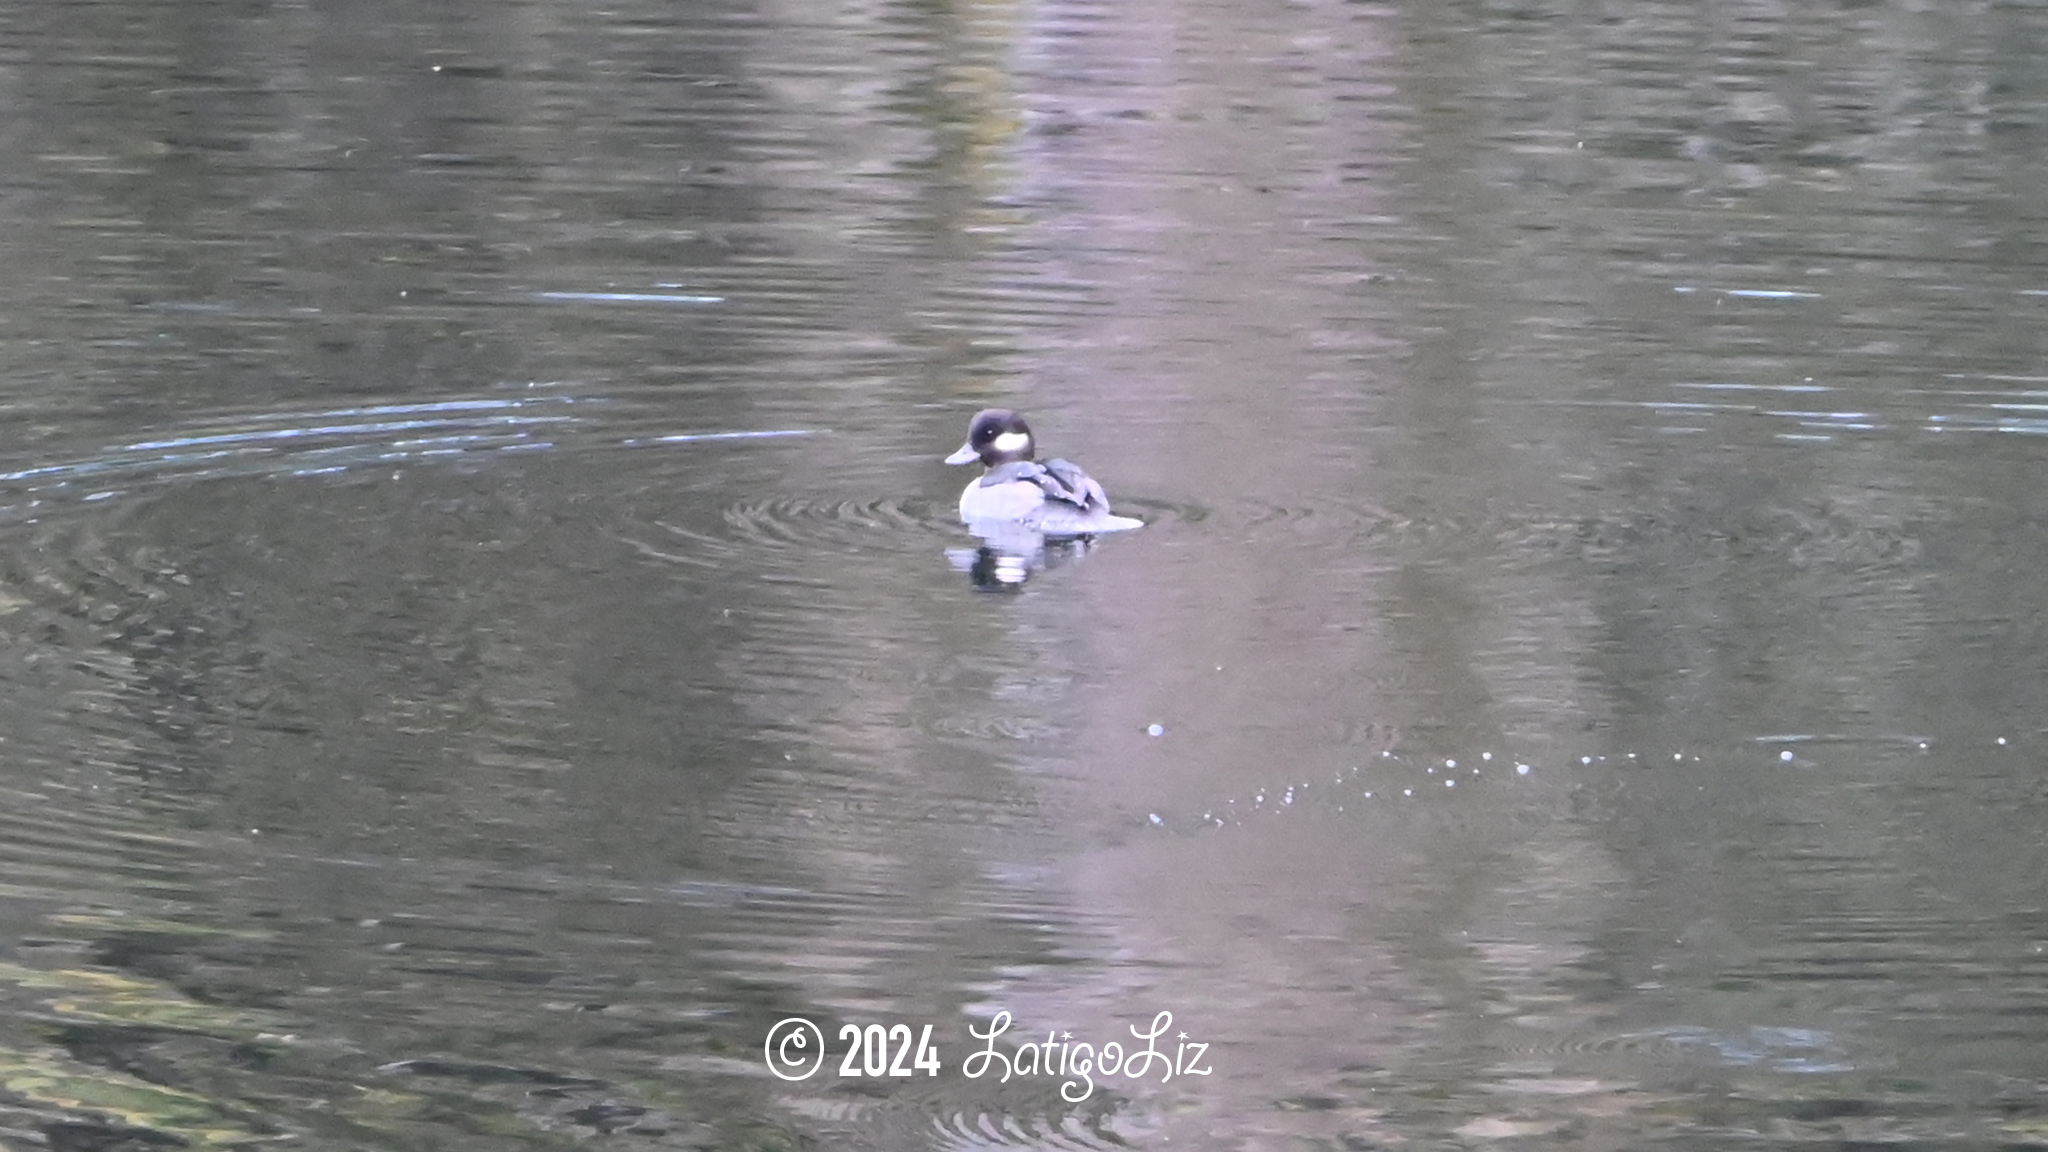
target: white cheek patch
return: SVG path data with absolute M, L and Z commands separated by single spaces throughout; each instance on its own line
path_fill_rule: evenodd
M 1007 454 L 1022 451 L 1030 445 L 1030 436 L 1025 433 L 1012 431 L 1000 434 L 992 440 L 992 445 L 996 451 Z

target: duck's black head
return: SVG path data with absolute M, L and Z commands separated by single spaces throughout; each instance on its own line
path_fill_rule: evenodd
M 988 467 L 995 467 L 1001 464 L 1032 459 L 1035 451 L 1035 442 L 1029 426 L 1020 414 L 1007 409 L 985 409 L 972 418 L 966 443 L 944 460 L 949 464 L 965 464 L 978 460 Z

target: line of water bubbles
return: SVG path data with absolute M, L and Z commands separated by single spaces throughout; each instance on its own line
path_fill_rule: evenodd
M 1481 781 L 1526 779 L 1539 772 L 1533 763 L 1482 750 L 1476 763 L 1447 758 L 1416 761 L 1389 749 L 1379 752 L 1379 764 L 1420 770 L 1427 779 L 1355 790 L 1356 799 L 1334 805 L 1334 812 L 1346 812 L 1346 803 L 1408 799 L 1429 793 L 1436 785 L 1447 791 L 1456 789 L 1462 780 L 1469 784 Z M 1227 827 L 1260 814 L 1280 814 L 1291 809 L 1310 792 L 1313 781 L 1305 780 L 1255 789 L 1248 798 L 1232 798 L 1203 812 L 1192 824 L 1203 827 Z M 1615 755 L 1583 754 L 1567 759 L 1581 768 L 1607 764 L 1646 767 L 1662 761 L 1662 756 L 1632 751 Z M 1753 738 L 1757 744 L 1808 743 L 1825 738 L 1808 734 L 1772 734 Z M 1789 748 L 1781 748 L 1771 760 L 1787 767 L 1810 768 L 1818 765 Z M 1336 773 L 1329 788 L 1357 783 L 1365 765 L 1353 765 Z M 1895 740 L 1921 754 L 1931 751 L 1931 739 L 1905 735 Z M 1147 813 L 1147 824 L 1161 829 L 1189 821 L 1172 820 L 1156 811 Z M 1671 752 L 1670 763 L 1701 763 L 1699 754 Z M 2011 748 L 2011 738 L 2002 735 L 1991 741 L 1996 748 Z M 1148 735 L 1163 736 L 1165 729 L 1156 723 L 1147 729 Z

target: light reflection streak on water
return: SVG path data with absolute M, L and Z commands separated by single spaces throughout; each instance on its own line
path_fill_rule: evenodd
M 216 434 L 137 443 L 110 448 L 111 452 L 141 452 L 216 444 L 224 444 L 330 436 L 371 435 L 380 433 L 448 427 L 458 422 L 442 420 L 416 420 L 365 424 L 347 424 Z M 540 417 L 504 417 L 484 422 L 509 426 L 570 421 L 573 417 L 544 416 Z
M 1706 289 L 1706 291 L 1728 297 L 1747 299 L 1776 300 L 1818 299 L 1822 297 L 1821 293 L 1811 291 L 1774 289 Z M 1703 290 L 1695 286 L 1682 285 L 1673 287 L 1673 291 L 1680 294 L 1693 294 Z
M 536 293 L 537 298 L 552 301 L 697 304 L 723 303 L 724 298 L 720 296 L 658 293 L 545 291 Z
M 2048 392 L 2033 390 L 2011 391 L 1912 388 L 1899 390 L 1898 395 L 1928 396 L 1958 402 L 1963 414 L 1929 414 L 1920 430 L 1931 432 L 1954 431 L 2002 432 L 2035 435 L 2048 434 L 2048 418 L 2030 415 L 2048 412 Z M 1873 421 L 1869 412 L 1830 412 L 1756 408 L 1748 405 L 1665 401 L 1617 401 L 1620 406 L 1639 406 L 1655 411 L 1682 410 L 1713 410 L 1739 412 L 1798 420 L 1804 426 L 1846 431 L 1881 431 L 1892 425 Z M 1727 392 L 1743 391 L 1813 393 L 1836 391 L 1832 386 L 1812 383 L 1780 384 L 1687 381 L 1675 383 L 1672 387 Z M 2036 383 L 2045 378 L 2029 376 L 1947 374 L 1944 379 L 2007 380 L 2018 383 Z M 1831 437 L 1787 435 L 1778 438 L 1823 441 Z M 1964 397 L 1984 398 L 1962 403 Z
M 634 303 L 673 304 L 698 306 L 725 303 L 726 298 L 719 295 L 678 292 L 596 291 L 548 290 L 532 292 L 525 298 L 554 302 Z M 195 301 L 157 301 L 138 306 L 158 311 L 212 315 L 260 315 L 269 310 L 258 306 L 246 306 L 234 303 Z M 289 314 L 318 315 L 322 310 L 310 307 L 296 307 L 283 310 Z
M 1684 413 L 1749 415 L 1796 421 L 1800 427 L 1835 432 L 1880 432 L 1895 426 L 1876 419 L 1871 412 L 1768 409 L 1755 404 L 1659 400 L 1566 400 L 1553 402 L 1566 406 L 1600 408 L 1638 408 L 1660 414 Z M 2000 432 L 2048 436 L 2048 414 L 2048 403 L 1995 400 L 1959 404 L 1960 413 L 1929 413 L 1917 430 L 1925 432 Z M 1826 392 L 1835 390 L 1825 385 L 1772 385 L 1686 382 L 1672 386 L 1720 391 Z M 1995 396 L 2010 395 L 1992 392 L 1950 393 L 1926 389 L 1902 390 L 1907 394 L 1955 399 L 1959 395 Z M 1775 439 L 1826 443 L 1835 437 L 1822 434 L 1777 433 Z M 1696 433 L 1705 429 L 1694 427 L 1659 427 L 1657 431 Z M 2041 394 L 2031 392 L 2018 394 L 2030 398 Z
M 787 429 L 783 430 L 740 431 L 727 432 L 671 434 L 648 439 L 623 441 L 628 445 L 646 443 L 684 443 L 747 439 L 805 436 L 817 434 L 816 430 Z
M 1764 384 L 1737 382 L 1700 382 L 1682 381 L 1673 385 L 1674 387 L 1710 390 L 1745 391 L 1823 392 L 1832 390 L 1829 386 L 1810 383 L 1790 384 Z

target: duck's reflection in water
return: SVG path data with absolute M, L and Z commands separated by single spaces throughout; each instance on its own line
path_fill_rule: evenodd
M 947 549 L 946 557 L 955 570 L 966 574 L 977 591 L 1018 591 L 1038 571 L 1053 568 L 1086 555 L 1096 545 L 1094 536 L 1051 536 L 1016 522 L 975 522 L 967 526 L 981 541 L 980 547 Z

